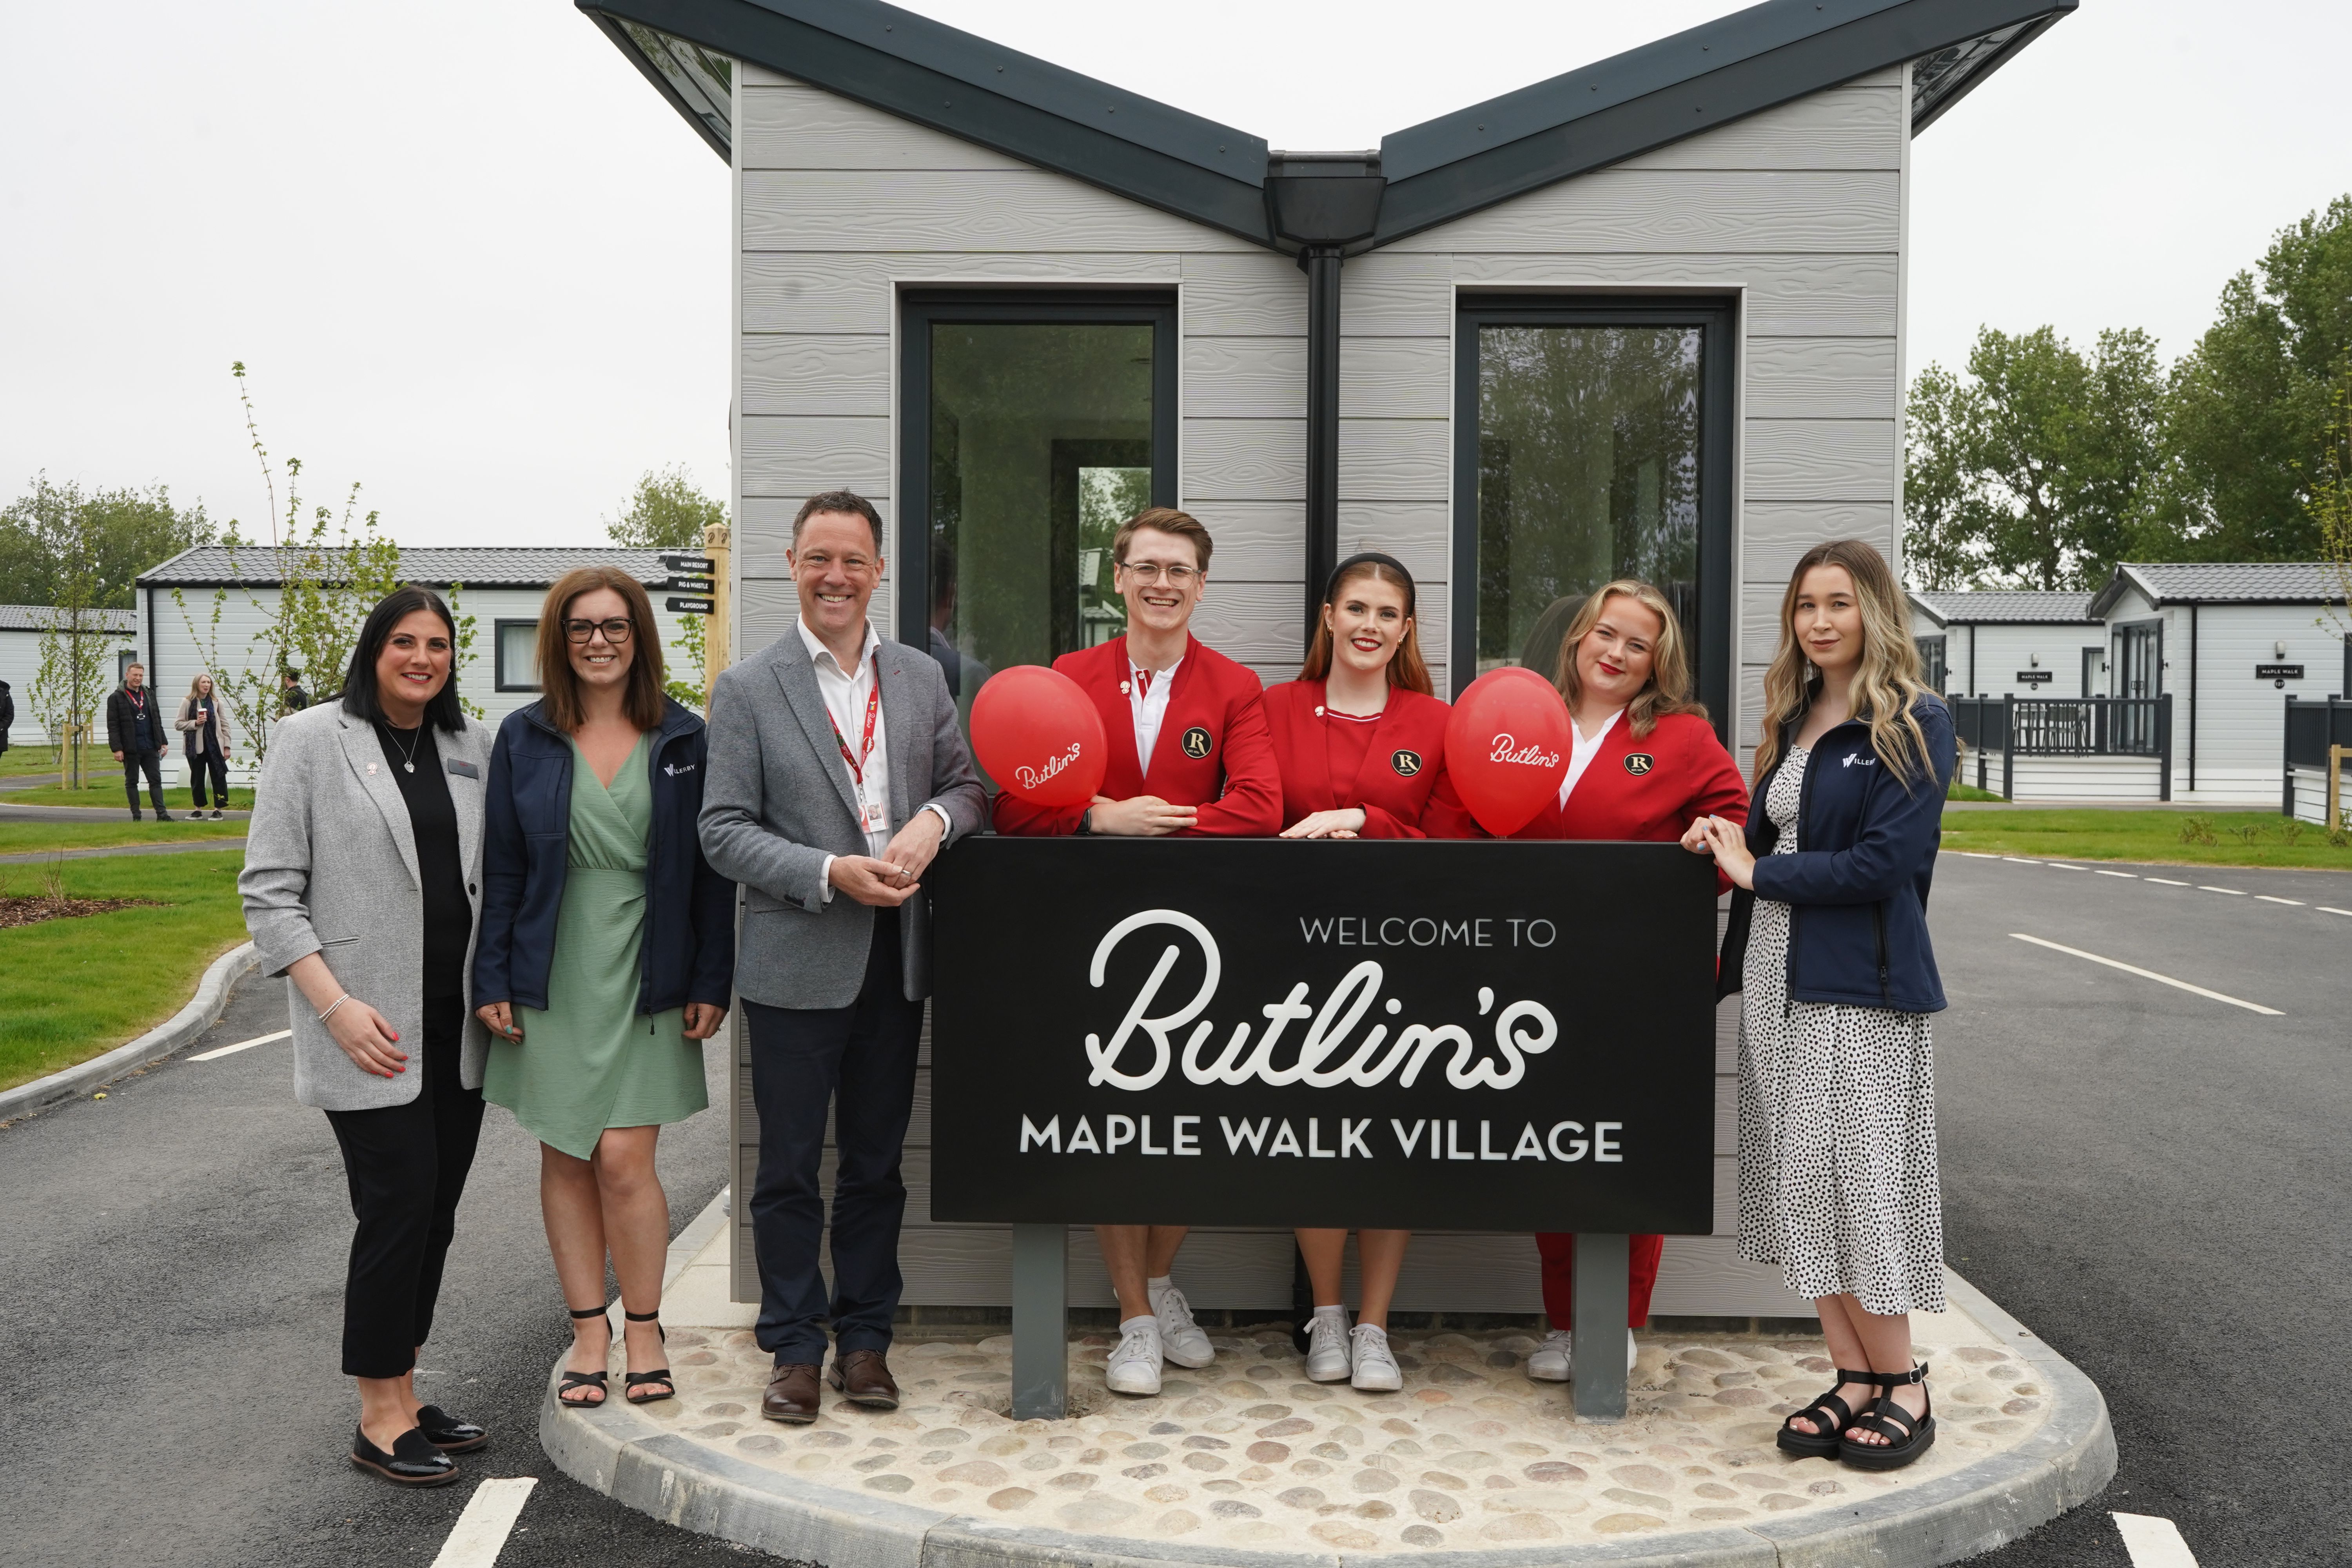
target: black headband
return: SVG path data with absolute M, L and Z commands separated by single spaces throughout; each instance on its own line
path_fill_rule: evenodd
M 1377 552 L 1362 552 L 1338 563 L 1328 579 L 1323 603 L 1331 603 L 1343 578 L 1354 566 L 1374 564 L 1391 569 L 1403 579 L 1410 598 L 1416 595 L 1413 576 L 1403 564 L 1390 555 Z

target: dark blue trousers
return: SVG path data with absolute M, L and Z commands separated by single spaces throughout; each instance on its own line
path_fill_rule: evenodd
M 786 1009 L 743 1002 L 761 1146 L 750 1208 L 763 1294 L 755 1339 L 778 1363 L 823 1364 L 829 1316 L 836 1352 L 887 1349 L 903 1283 L 897 1253 L 907 1194 L 900 1172 L 903 1142 L 910 1116 L 923 1005 L 904 998 L 898 916 L 878 910 L 863 987 L 853 1005 L 833 1009 Z M 830 1247 L 834 1280 L 830 1301 L 819 1263 L 827 1221 L 819 1181 L 829 1104 L 833 1108 L 837 1163 L 832 1201 Z

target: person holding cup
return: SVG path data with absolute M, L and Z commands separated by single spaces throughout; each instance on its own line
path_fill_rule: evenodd
M 227 716 L 209 673 L 196 674 L 175 718 L 174 729 L 184 735 L 192 800 L 191 818 L 203 816 L 206 807 L 206 781 L 211 780 L 211 818 L 219 821 L 227 804 L 226 758 L 234 742 Z

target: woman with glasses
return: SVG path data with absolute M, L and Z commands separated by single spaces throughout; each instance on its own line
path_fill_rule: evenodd
M 612 566 L 575 569 L 552 586 L 542 611 L 537 649 L 543 698 L 502 721 L 489 763 L 483 929 L 473 972 L 477 1012 L 492 1037 L 483 1092 L 542 1142 L 541 1193 L 544 1224 L 574 1331 L 557 1396 L 583 1408 L 604 1404 L 612 1336 L 603 1282 L 609 1256 L 627 1320 L 625 1398 L 637 1405 L 674 1395 L 657 1323 L 669 1215 L 654 1162 L 659 1127 L 707 1108 L 702 1044 L 719 1028 L 731 994 L 733 888 L 705 861 L 698 837 L 706 741 L 703 721 L 664 695 L 664 665 L 650 604 L 641 584 Z

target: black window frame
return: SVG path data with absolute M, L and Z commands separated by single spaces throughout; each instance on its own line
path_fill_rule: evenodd
M 499 692 L 541 692 L 543 685 L 509 682 L 505 652 L 504 629 L 511 626 L 529 626 L 534 628 L 534 643 L 541 616 L 493 618 L 494 689 Z
M 1152 335 L 1151 504 L 1171 507 L 1180 504 L 1178 300 L 1173 289 L 904 289 L 899 292 L 898 453 L 894 534 L 897 640 L 919 648 L 928 647 L 930 596 L 929 537 L 930 443 L 931 327 L 939 323 L 1150 325 Z
M 1735 300 L 1713 296 L 1634 296 L 1463 294 L 1457 300 L 1455 328 L 1455 387 L 1448 685 L 1456 699 L 1476 676 L 1479 438 L 1479 331 L 1487 326 L 1571 326 L 1698 327 L 1702 333 L 1698 546 L 1699 626 L 1691 629 L 1700 655 L 1694 674 L 1696 693 L 1724 744 L 1732 745 L 1731 710 L 1738 660 L 1733 500 L 1737 471 L 1738 306 Z
M 1924 682 L 1939 694 L 1945 693 L 1949 683 L 1948 633 L 1939 632 L 1931 634 L 1915 634 L 1914 642 L 1923 666 Z

